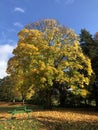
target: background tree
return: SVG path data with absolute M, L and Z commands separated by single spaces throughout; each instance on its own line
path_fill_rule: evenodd
M 95 79 L 98 83 L 98 66 L 97 68 L 98 64 L 98 59 L 97 61 L 98 57 L 98 42 L 97 37 L 98 33 L 95 34 L 95 37 L 91 37 L 93 36 L 85 29 L 82 29 L 81 31 L 80 38 L 81 46 L 83 50 L 84 53 L 88 56 L 90 56 L 88 57 L 92 60 L 91 61 L 92 68 L 95 74 L 96 79 Z M 98 95 L 97 97 L 98 94 L 97 89 L 98 89 L 96 86 L 95 88 L 95 83 L 93 83 L 94 81 L 93 79 L 92 85 L 92 89 L 91 89 L 92 91 L 93 89 L 92 94 L 95 95 L 95 99 L 97 108 L 98 108 Z M 96 93 L 97 91 L 97 95 Z
M 97 43 L 98 41 L 98 32 L 96 32 L 94 38 Z
M 6 76 L 8 77 L 3 77 L 5 78 L 1 79 L 0 84 L 0 98 L 1 100 L 10 101 L 14 101 L 15 99 L 19 100 L 20 97 L 21 99 L 21 94 L 20 93 L 17 89 L 13 81 L 10 76 Z
M 80 41 L 83 51 L 87 56 L 91 57 L 91 53 L 90 52 L 93 44 L 91 44 L 95 42 L 94 41 L 91 34 L 85 29 L 81 29 L 80 37 Z

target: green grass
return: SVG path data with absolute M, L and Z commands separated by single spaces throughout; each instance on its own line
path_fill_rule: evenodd
M 96 125 L 92 123 L 88 122 L 74 122 L 62 121 L 53 119 L 49 118 L 51 119 L 39 120 L 35 119 L 23 120 L 15 120 L 17 119 L 10 120 L 0 121 L 0 130 L 98 130 L 98 126 L 96 122 Z
M 40 130 L 43 126 L 43 124 L 37 120 L 32 118 L 33 119 L 30 119 L 22 117 L 17 119 L 15 118 L 11 119 L 10 117 L 12 117 L 10 115 L 6 117 L 6 113 L 7 115 L 9 110 L 10 111 L 14 109 L 18 106 L 20 105 L 14 105 L 16 106 L 12 105 L 7 105 L 5 106 L 1 105 L 0 108 L 0 115 L 3 115 L 1 116 L 0 117 L 0 130 Z M 33 107 L 27 106 L 28 108 L 32 108 Z
M 28 120 L 11 120 L 1 121 L 0 124 L 0 130 L 40 130 L 42 126 L 41 123 L 34 119 L 35 120 L 30 120 L 32 119 Z
M 3 106 L 0 106 L 0 130 L 98 130 L 98 112 L 94 112 L 96 111 L 92 109 L 91 110 L 87 109 L 86 110 L 81 108 L 82 109 L 70 109 L 66 108 L 64 109 L 60 108 L 56 108 L 50 111 L 48 110 L 42 110 L 44 109 L 37 107 L 39 106 L 29 106 L 29 108 L 33 109 L 33 111 L 30 115 L 30 119 L 27 118 L 23 115 L 17 115 L 12 119 L 10 119 L 10 115 L 7 112 L 10 110 L 14 109 L 16 106 L 11 105 L 5 106 L 1 105 Z

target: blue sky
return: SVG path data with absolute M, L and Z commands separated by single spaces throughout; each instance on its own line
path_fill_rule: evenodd
M 34 21 L 42 20 L 43 19 L 47 18 L 51 18 L 55 19 L 61 23 L 61 24 L 73 29 L 77 34 L 79 34 L 81 29 L 84 28 L 85 28 L 92 34 L 96 34 L 94 33 L 98 31 L 98 0 L 0 0 L 0 78 L 2 78 L 7 75 L 6 74 L 5 72 L 7 64 L 8 59 L 11 57 L 12 50 L 14 49 L 17 44 L 18 39 L 17 34 L 20 30 L 24 28 L 24 26 Z

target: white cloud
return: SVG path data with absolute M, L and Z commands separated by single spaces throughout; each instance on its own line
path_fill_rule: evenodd
M 15 7 L 14 10 L 16 12 L 25 13 L 24 9 L 23 9 L 19 7 Z
M 7 75 L 6 71 L 7 65 L 7 63 L 9 59 L 12 55 L 12 52 L 15 47 L 16 46 L 8 45 L 10 44 L 6 44 L 4 45 L 0 45 L 0 78 L 2 78 L 6 76 Z
M 71 4 L 75 1 L 73 0 L 55 0 L 56 3 L 61 4 L 67 4 L 65 5 Z
M 7 76 L 6 70 L 7 66 L 7 62 L 4 61 L 0 61 L 0 79 L 1 79 L 6 76 Z
M 14 26 L 16 26 L 20 28 L 24 27 L 23 26 L 21 23 L 17 22 L 16 23 L 15 21 Z

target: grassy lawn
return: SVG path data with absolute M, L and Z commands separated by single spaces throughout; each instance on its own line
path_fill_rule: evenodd
M 40 130 L 42 128 L 41 123 L 36 120 L 30 120 L 32 119 L 28 120 L 23 120 L 25 119 L 21 120 L 11 120 L 1 121 L 0 124 L 0 130 Z
M 33 112 L 30 113 L 30 119 L 27 119 L 27 115 L 25 113 L 23 114 L 16 114 L 14 119 L 10 119 L 10 115 L 6 112 L 9 110 L 15 107 L 16 106 L 8 105 L 4 105 L 0 106 L 0 130 L 98 130 L 98 113 L 93 111 L 93 110 L 74 109 L 54 109 L 50 111 L 49 110 L 45 110 L 37 108 L 33 106 L 29 106 L 33 109 Z

